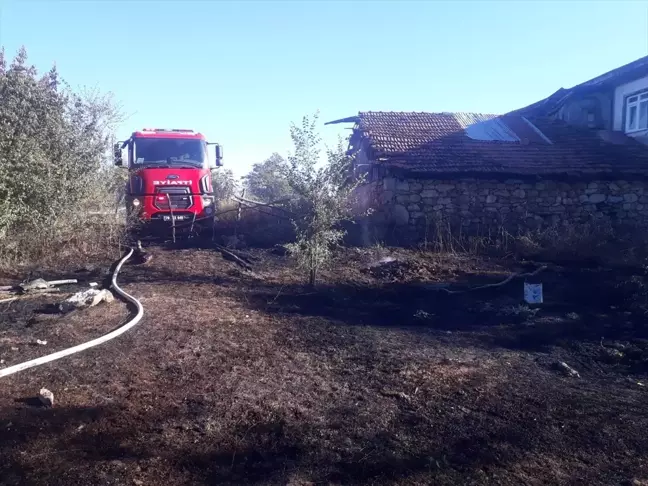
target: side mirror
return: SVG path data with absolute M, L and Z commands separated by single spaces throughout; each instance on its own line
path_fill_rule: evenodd
M 216 146 L 215 144 L 215 165 L 218 167 L 222 166 L 223 151 L 221 146 L 217 144 Z
M 120 143 L 115 143 L 114 146 L 114 150 L 113 154 L 114 158 L 114 165 L 117 166 L 123 166 L 122 152 Z

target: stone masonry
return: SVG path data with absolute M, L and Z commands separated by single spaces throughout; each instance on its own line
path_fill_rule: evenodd
M 449 219 L 466 227 L 482 227 L 492 225 L 537 227 L 546 224 L 559 224 L 563 222 L 583 222 L 594 216 L 604 216 L 610 218 L 613 223 L 648 226 L 648 184 L 644 181 L 602 181 L 565 182 L 554 180 L 531 182 L 517 179 L 499 180 L 460 178 L 449 180 L 402 179 L 387 177 L 373 187 L 376 215 L 379 220 L 399 226 L 419 226 L 436 219 Z

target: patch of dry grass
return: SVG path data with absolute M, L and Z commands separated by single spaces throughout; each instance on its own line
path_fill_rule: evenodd
M 595 261 L 613 265 L 645 265 L 648 261 L 648 234 L 640 228 L 616 225 L 608 218 L 593 215 L 584 221 L 547 224 L 533 228 L 521 225 L 516 227 L 501 225 L 488 227 L 476 233 L 467 231 L 459 221 L 455 225 L 448 219 L 430 220 L 426 226 L 425 235 L 418 248 L 440 254 L 454 254 L 506 256 L 518 259 L 525 258 L 543 258 L 549 260 Z
M 116 260 L 122 251 L 127 229 L 126 224 L 114 215 L 84 217 L 80 215 L 71 220 L 59 220 L 54 224 L 15 230 L 4 238 L 0 250 L 0 274 L 19 276 L 30 271 L 50 272 L 65 271 L 71 268 L 79 268 L 87 263 L 105 263 Z

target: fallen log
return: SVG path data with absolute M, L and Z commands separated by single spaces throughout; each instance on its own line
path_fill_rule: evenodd
M 214 247 L 219 251 L 220 251 L 224 258 L 235 263 L 243 268 L 247 270 L 251 270 L 252 268 L 251 264 L 246 261 L 238 256 L 230 250 L 215 243 Z
M 248 253 L 243 251 L 230 248 L 226 248 L 227 250 L 241 259 L 250 264 L 252 264 L 256 261 L 258 261 L 258 258 Z

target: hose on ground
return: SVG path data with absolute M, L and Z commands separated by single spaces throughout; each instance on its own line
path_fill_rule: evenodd
M 117 283 L 117 278 L 122 266 L 133 254 L 134 250 L 131 247 L 130 250 L 118 263 L 112 275 L 112 287 L 114 291 L 128 301 L 135 305 L 137 311 L 135 316 L 125 324 L 105 335 L 87 342 L 41 357 L 11 366 L 0 370 L 0 378 L 10 375 L 23 370 L 37 366 L 68 356 L 109 341 L 124 333 L 136 325 L 143 318 L 143 307 L 139 301 L 134 297 L 122 290 Z

